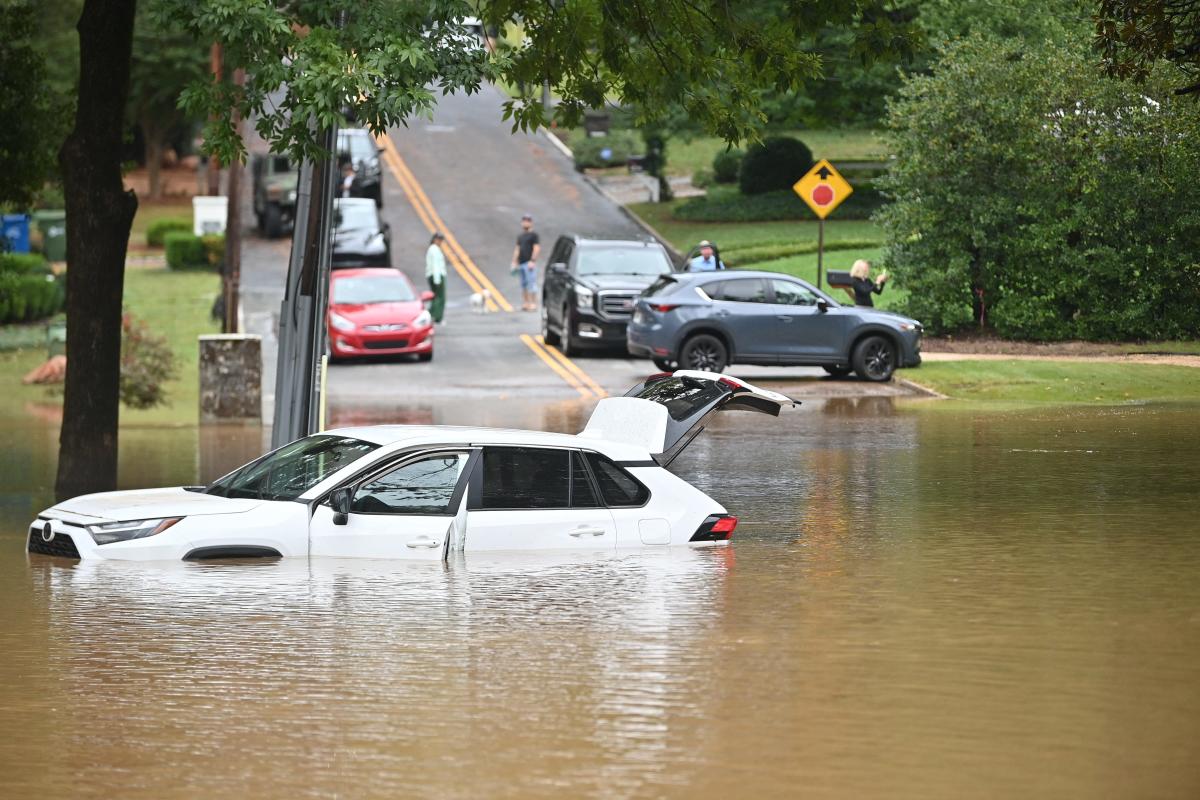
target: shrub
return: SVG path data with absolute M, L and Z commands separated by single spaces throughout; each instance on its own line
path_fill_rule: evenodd
M 189 233 L 175 231 L 166 233 L 164 237 L 165 252 L 167 265 L 170 269 L 180 270 L 191 269 L 207 269 L 210 265 L 207 249 L 202 238 Z
M 711 185 L 714 181 L 714 176 L 711 170 L 704 169 L 698 169 L 693 175 L 691 181 L 692 185 L 699 188 L 705 188 Z
M 1173 95 L 1170 73 L 1156 66 L 1141 86 L 1110 79 L 1095 70 L 1087 40 L 1034 46 L 1025 41 L 990 41 L 973 35 L 944 49 L 933 73 L 910 78 L 888 112 L 897 158 L 884 184 L 892 200 L 879 215 L 888 241 L 884 261 L 908 293 L 905 310 L 939 332 L 974 323 L 1010 337 L 1039 340 L 1073 338 L 1097 340 L 1194 338 L 1200 326 L 1200 147 L 1200 107 L 1190 98 Z
M 165 338 L 152 333 L 143 322 L 125 312 L 122 321 L 122 343 L 120 373 L 120 398 L 122 403 L 131 408 L 143 409 L 166 403 L 165 383 L 176 376 L 176 359 Z
M 587 168 L 599 168 L 625 165 L 631 155 L 641 154 L 642 146 L 640 138 L 634 131 L 624 130 L 613 130 L 606 136 L 584 138 L 575 143 L 573 150 L 576 168 L 581 170 Z M 607 159 L 602 156 L 607 149 L 609 156 Z
M 64 294 L 61 283 L 48 273 L 31 273 L 23 274 L 14 272 L 0 271 L 0 323 L 15 323 L 39 320 L 52 316 L 63 308 Z
M 33 274 L 44 275 L 51 271 L 44 257 L 39 254 L 0 253 L 0 273 L 27 275 Z
M 803 142 L 792 137 L 770 137 L 748 149 L 741 163 L 739 174 L 739 187 L 744 195 L 754 195 L 791 188 L 796 181 L 812 168 L 814 161 L 810 150 Z
M 164 239 L 166 234 L 172 232 L 191 232 L 193 228 L 192 220 L 184 217 L 173 217 L 156 220 L 149 225 L 146 232 L 146 244 L 151 247 L 164 247 Z
M 712 173 L 714 182 L 722 184 L 732 184 L 737 183 L 742 162 L 745 154 L 742 150 L 736 149 L 719 151 L 714 157 L 712 163 Z
M 201 237 L 202 243 L 205 251 L 205 255 L 207 266 L 215 271 L 220 272 L 224 264 L 225 246 L 225 239 L 224 235 L 218 234 L 209 234 Z

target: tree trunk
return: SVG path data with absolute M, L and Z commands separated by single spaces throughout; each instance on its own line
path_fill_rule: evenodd
M 59 161 L 63 173 L 67 218 L 67 369 L 56 490 L 59 499 L 82 493 L 109 490 L 116 486 L 123 277 L 127 244 L 137 204 L 136 195 L 124 189 L 121 171 L 124 114 L 127 98 L 136 0 L 86 0 L 77 26 L 80 48 L 80 77 L 75 126 L 60 150 Z

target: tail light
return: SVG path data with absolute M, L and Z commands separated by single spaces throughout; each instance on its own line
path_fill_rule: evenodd
M 677 304 L 659 304 L 649 303 L 647 307 L 657 312 L 664 313 L 669 312 L 679 307 Z
M 703 522 L 691 538 L 691 542 L 726 541 L 731 539 L 738 523 L 738 517 L 731 515 L 711 515 Z

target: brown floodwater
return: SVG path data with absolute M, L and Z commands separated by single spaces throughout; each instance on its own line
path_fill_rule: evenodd
M 331 560 L 190 564 L 78 563 L 25 555 L 24 526 L 49 499 L 55 432 L 24 421 L 0 421 L 6 456 L 0 462 L 0 797 L 27 797 L 605 797 L 1196 798 L 1200 792 L 1200 406 L 1006 410 L 867 399 L 809 403 L 775 423 L 757 415 L 727 414 L 680 458 L 674 467 L 743 518 L 730 549 L 472 558 L 439 565 Z M 120 482 L 128 487 L 206 479 L 256 453 L 258 431 L 126 430 Z M 512 422 L 571 430 L 581 411 L 570 403 L 511 411 Z M 468 406 L 406 411 L 409 421 L 464 422 L 476 419 Z M 340 409 L 342 421 L 370 421 Z

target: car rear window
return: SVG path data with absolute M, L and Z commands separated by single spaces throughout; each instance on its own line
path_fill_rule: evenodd
M 673 420 L 682 421 L 719 399 L 729 391 L 715 382 L 695 380 L 684 377 L 672 377 L 656 381 L 642 389 L 636 396 L 663 405 Z
M 596 453 L 587 453 L 586 457 L 599 486 L 605 502 L 608 506 L 622 507 L 642 506 L 649 500 L 650 494 L 649 490 L 626 471 L 606 457 Z

